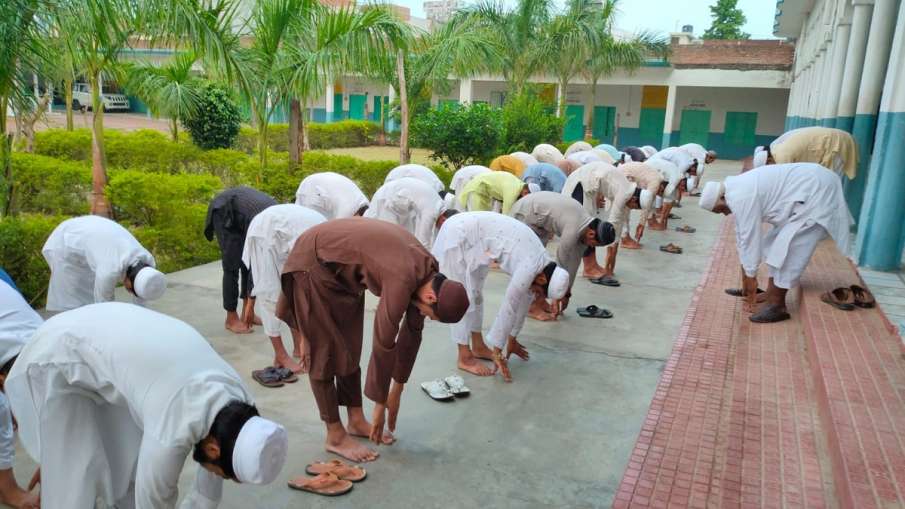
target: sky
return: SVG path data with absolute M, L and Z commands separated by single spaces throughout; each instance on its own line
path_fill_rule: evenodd
M 630 32 L 649 30 L 666 33 L 680 30 L 682 25 L 691 24 L 694 28 L 694 33 L 699 36 L 710 26 L 711 18 L 709 8 L 717 0 L 620 0 L 616 25 L 620 29 Z M 776 4 L 776 0 L 739 0 L 738 5 L 744 12 L 748 22 L 742 29 L 754 38 L 773 38 L 772 33 Z M 422 0 L 388 0 L 393 3 L 410 7 L 413 16 L 424 17 Z M 465 0 L 468 6 L 476 0 Z

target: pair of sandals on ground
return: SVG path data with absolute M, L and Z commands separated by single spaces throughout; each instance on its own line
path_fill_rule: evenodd
M 285 384 L 289 384 L 297 382 L 299 378 L 290 368 L 270 366 L 260 370 L 256 370 L 252 372 L 252 378 L 264 387 L 273 388 L 281 387 Z
M 461 376 L 453 374 L 442 379 L 439 378 L 428 382 L 422 382 L 421 387 L 428 396 L 437 401 L 451 401 L 458 397 L 465 397 L 470 394 L 470 390 L 465 384 L 464 380 Z
M 364 468 L 346 463 L 337 459 L 326 462 L 317 462 L 307 465 L 306 472 L 310 477 L 297 477 L 288 481 L 289 488 L 325 496 L 337 496 L 346 494 L 353 489 L 354 484 L 366 480 L 367 472 Z
M 865 308 L 873 308 L 876 304 L 876 300 L 870 291 L 858 285 L 852 285 L 849 287 L 840 287 L 827 292 L 821 295 L 821 300 L 826 303 L 838 309 L 848 311 L 854 310 L 856 307 Z

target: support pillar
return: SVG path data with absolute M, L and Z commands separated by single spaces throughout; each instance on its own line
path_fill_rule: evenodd
M 334 121 L 334 113 L 335 109 L 334 98 L 335 91 L 334 84 L 332 79 L 328 79 L 328 83 L 326 87 L 325 96 L 325 122 L 329 123 Z
M 661 150 L 671 146 L 671 136 L 676 104 L 677 86 L 673 85 L 668 85 L 668 91 L 667 100 L 663 131 L 663 137 L 660 148 Z
M 473 86 L 472 79 L 468 78 L 463 78 L 459 80 L 459 102 L 464 105 L 473 102 Z
M 901 65 L 905 56 L 905 31 L 897 30 L 893 41 L 885 79 L 877 124 L 876 137 L 858 235 L 858 258 L 859 264 L 880 270 L 900 270 L 905 239 L 905 224 L 902 220 L 905 215 L 905 170 L 905 143 L 901 143 L 905 136 L 905 66 Z M 899 9 L 897 27 L 905 26 L 905 9 Z
M 393 103 L 396 99 L 396 93 L 395 88 L 389 85 L 387 94 L 388 100 L 387 108 L 392 108 Z M 389 112 L 388 110 L 386 114 L 387 124 L 387 131 L 393 132 L 397 130 L 397 126 L 396 121 L 390 118 Z
M 843 20 L 836 27 L 833 42 L 832 58 L 829 68 L 831 69 L 827 83 L 827 90 L 822 112 L 823 119 L 822 124 L 825 127 L 836 127 L 836 119 L 842 83 L 841 77 L 844 73 L 846 57 L 847 56 L 851 27 L 850 22 Z
M 890 54 L 899 0 L 875 0 L 868 37 L 863 71 L 860 83 L 852 134 L 858 146 L 859 156 L 859 164 L 855 180 L 845 180 L 846 198 L 853 216 L 859 219 L 871 165 L 871 161 L 877 123 L 877 114 L 879 107 Z
M 852 22 L 849 43 L 841 85 L 839 104 L 837 111 L 837 128 L 852 132 L 860 82 L 864 66 L 865 54 L 869 32 L 870 19 L 873 8 L 873 0 L 854 0 Z

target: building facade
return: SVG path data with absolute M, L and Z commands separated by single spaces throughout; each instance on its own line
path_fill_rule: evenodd
M 854 253 L 859 264 L 880 270 L 899 270 L 905 250 L 905 9 L 901 8 L 901 0 L 778 0 L 774 34 L 794 40 L 796 48 L 789 105 L 786 117 L 786 129 L 818 125 L 850 131 L 858 144 L 860 160 L 856 179 L 845 181 L 846 199 L 859 228 Z

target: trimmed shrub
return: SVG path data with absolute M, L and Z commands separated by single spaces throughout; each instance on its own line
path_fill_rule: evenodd
M 190 165 L 188 170 L 192 173 L 201 173 L 213 175 L 219 177 L 224 187 L 233 187 L 244 183 L 243 177 L 239 171 L 239 167 L 247 162 L 252 161 L 252 157 L 245 153 L 237 150 L 229 149 L 211 149 L 213 150 L 202 151 L 195 162 Z
M 232 147 L 239 134 L 241 118 L 239 109 L 226 87 L 213 83 L 207 83 L 202 92 L 202 97 L 197 111 L 192 115 L 184 120 L 183 124 L 188 131 L 194 144 L 203 149 L 222 149 Z
M 180 209 L 176 215 L 172 216 L 173 222 L 164 226 L 129 226 L 130 230 L 141 243 L 145 247 L 154 255 L 158 268 L 165 272 L 173 272 L 216 260 L 220 258 L 220 252 L 217 242 L 208 242 L 203 234 L 207 205 L 191 204 Z
M 432 109 L 414 119 L 412 126 L 412 141 L 413 145 L 433 150 L 431 158 L 453 168 L 459 168 L 468 164 L 485 164 L 498 152 L 498 148 L 503 136 L 503 126 L 500 112 L 483 103 L 476 103 L 454 108 L 447 104 L 438 109 Z
M 165 227 L 176 224 L 184 217 L 184 211 L 192 205 L 202 205 L 206 207 L 215 194 L 222 189 L 222 184 L 217 177 L 206 175 L 177 174 L 171 175 L 130 170 L 112 172 L 106 191 L 118 221 L 138 226 Z
M 333 123 L 307 123 L 309 146 L 314 150 L 323 149 L 366 146 L 374 144 L 378 131 L 378 125 L 374 122 L 359 120 L 347 120 Z M 278 152 L 288 152 L 289 141 L 288 134 L 288 124 L 271 124 L 268 129 L 268 147 L 272 150 Z M 235 146 L 239 150 L 251 154 L 257 151 L 257 130 L 244 125 L 240 130 Z
M 15 281 L 27 300 L 35 307 L 43 307 L 44 302 L 43 297 L 46 293 L 50 272 L 41 252 L 43 246 L 53 229 L 68 217 L 36 214 L 24 214 L 19 216 L 0 218 L 0 267 L 4 268 Z
M 504 136 L 502 147 L 502 153 L 509 153 L 517 151 L 531 152 L 535 146 L 542 143 L 557 144 L 562 140 L 565 119 L 559 118 L 548 112 L 548 107 L 541 100 L 531 93 L 524 93 L 509 99 L 502 109 Z
M 61 159 L 69 160 L 90 161 L 92 157 L 91 150 L 92 133 L 87 129 L 76 129 L 70 132 L 63 129 L 49 129 L 44 131 L 35 132 L 35 153 Z M 106 131 L 105 136 L 110 134 L 115 131 Z
M 24 212 L 35 213 L 73 215 L 85 214 L 89 212 L 89 196 L 91 189 L 91 168 L 84 163 L 67 161 L 39 155 L 23 153 L 12 153 L 12 177 L 13 182 L 12 209 L 13 214 Z
M 184 171 L 195 161 L 199 158 L 202 151 L 192 144 L 175 142 L 171 141 L 166 134 L 152 130 L 143 129 L 127 133 L 116 132 L 116 135 L 110 136 L 106 139 L 106 153 L 108 166 L 112 168 L 133 168 L 156 172 L 176 173 Z

